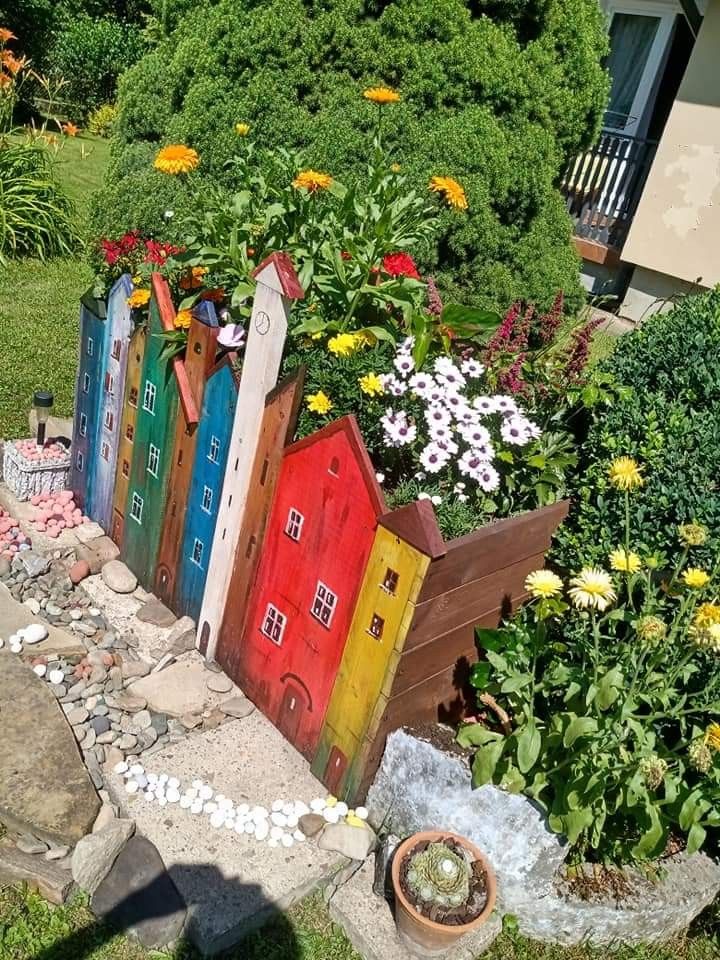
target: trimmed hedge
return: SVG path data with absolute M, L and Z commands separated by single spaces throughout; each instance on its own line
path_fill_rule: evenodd
M 264 143 L 306 148 L 308 164 L 347 179 L 364 163 L 377 113 L 360 95 L 366 86 L 383 83 L 399 88 L 404 101 L 383 109 L 383 136 L 418 184 L 425 186 L 431 173 L 455 175 L 467 190 L 471 210 L 466 218 L 448 213 L 436 261 L 424 266 L 437 272 L 444 289 L 459 286 L 465 299 L 496 308 L 522 296 L 548 307 L 559 287 L 570 293 L 570 307 L 581 302 L 577 258 L 570 245 L 570 223 L 556 185 L 566 159 L 595 137 L 606 100 L 608 82 L 600 63 L 607 41 L 603 17 L 596 0 L 549 0 L 464 3 L 459 0 L 246 0 L 210 0 L 190 6 L 182 0 L 167 0 L 162 20 L 171 33 L 121 78 L 114 158 L 94 211 L 96 233 L 116 235 L 127 229 L 160 232 L 162 211 L 183 201 L 168 197 L 168 185 L 160 175 L 147 169 L 147 160 L 160 143 L 184 142 L 200 151 L 202 175 L 219 181 L 234 145 L 234 123 L 250 122 L 255 137 Z

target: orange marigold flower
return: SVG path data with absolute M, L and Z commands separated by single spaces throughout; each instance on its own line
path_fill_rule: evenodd
M 226 293 L 225 289 L 221 287 L 211 288 L 203 291 L 200 298 L 201 300 L 210 301 L 214 303 L 220 303 L 225 299 Z
M 189 329 L 192 319 L 192 311 L 189 309 L 184 309 L 177 312 L 174 322 L 175 329 L 185 330 Z
M 441 194 L 448 205 L 454 208 L 464 210 L 468 208 L 468 204 L 464 189 L 457 181 L 450 177 L 439 176 L 435 176 L 431 178 L 429 186 L 430 191 Z
M 333 177 L 328 174 L 310 169 L 300 171 L 292 183 L 293 187 L 300 189 L 307 189 L 311 194 L 320 189 L 325 189 L 329 188 L 333 181 Z
M 13 39 L 18 39 L 10 29 L 4 28 L 0 28 L 0 43 L 4 44 Z
M 171 175 L 186 174 L 195 169 L 200 161 L 199 155 L 194 149 L 181 145 L 168 145 L 160 150 L 154 160 L 154 167 L 160 171 Z
M 370 101 L 382 105 L 401 101 L 401 95 L 393 89 L 385 86 L 367 88 L 363 93 L 363 97 Z
M 198 289 L 202 284 L 204 276 L 208 273 L 208 268 L 201 266 L 195 266 L 185 272 L 180 279 L 179 284 L 180 288 L 184 290 L 191 290 Z
M 76 137 L 79 132 L 80 128 L 71 122 L 66 123 L 62 124 L 62 130 L 65 135 L 69 137 Z
M 133 291 L 127 299 L 127 304 L 132 308 L 141 308 L 146 306 L 149 302 L 151 294 L 149 289 L 143 288 L 138 288 L 133 290 Z

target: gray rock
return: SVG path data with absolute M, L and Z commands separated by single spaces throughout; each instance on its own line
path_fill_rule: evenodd
M 97 631 L 97 628 L 91 624 L 81 621 L 74 621 L 71 625 L 72 630 L 81 634 L 86 637 L 94 637 Z
M 207 686 L 210 691 L 223 693 L 228 692 L 232 689 L 233 683 L 224 673 L 212 673 L 207 680 Z
M 194 649 L 196 636 L 196 625 L 194 620 L 188 616 L 183 616 L 175 622 L 170 631 L 167 638 L 167 649 L 177 655 L 190 650 Z
M 151 726 L 142 730 L 138 735 L 138 748 L 142 751 L 146 750 L 155 744 L 158 738 L 158 732 Z
M 174 884 L 156 848 L 145 837 L 135 836 L 128 841 L 108 875 L 95 892 L 91 904 L 93 912 L 112 926 L 132 933 L 146 949 L 162 948 L 179 936 L 185 923 L 186 907 Z
M 101 765 L 105 762 L 105 757 L 104 746 L 96 744 L 93 750 L 95 756 L 99 764 Z
M 136 747 L 137 743 L 137 735 L 129 733 L 124 733 L 117 742 L 117 746 L 124 751 L 129 751 Z
M 311 813 L 303 815 L 299 819 L 299 827 L 306 837 L 314 837 L 322 831 L 326 824 L 324 817 L 318 814 Z
M 5 557 L 0 557 L 0 578 L 4 578 L 10 573 L 11 567 L 10 561 Z
M 137 578 L 123 562 L 113 559 L 104 564 L 101 572 L 104 583 L 113 591 L 122 594 L 131 593 L 137 588 Z
M 123 689 L 123 673 L 122 668 L 116 665 L 110 668 L 105 686 L 105 690 L 109 693 L 118 692 Z
M 101 807 L 97 817 L 92 828 L 92 832 L 96 833 L 101 831 L 115 820 L 115 812 L 112 805 L 108 802 L 104 802 Z
M 122 691 L 113 694 L 106 697 L 106 701 L 110 709 L 114 707 L 125 712 L 134 713 L 144 709 L 147 705 L 147 699 L 126 691 Z
M 168 732 L 168 718 L 166 714 L 153 712 L 151 715 L 151 726 L 156 732 L 158 736 L 161 736 Z
M 97 739 L 95 730 L 91 725 L 88 729 L 85 737 L 80 744 L 82 750 L 86 751 L 94 747 Z
M 83 611 L 78 608 L 74 608 L 68 611 L 70 619 L 74 621 L 78 621 L 82 619 L 83 615 Z
M 255 711 L 255 705 L 246 697 L 239 696 L 228 699 L 218 706 L 221 711 L 229 716 L 240 719 L 247 717 Z
M 160 600 L 153 599 L 144 603 L 142 607 L 137 611 L 136 616 L 138 620 L 163 628 L 171 627 L 176 622 L 176 618 L 173 612 L 166 607 Z
M 103 666 L 94 666 L 90 674 L 89 680 L 91 685 L 96 684 L 103 684 L 107 677 L 107 669 Z
M 375 833 L 367 824 L 360 827 L 342 823 L 327 824 L 320 835 L 318 841 L 319 849 L 337 852 L 352 860 L 362 861 L 366 859 L 375 847 L 377 840 Z
M 106 770 L 112 770 L 116 764 L 124 759 L 124 755 L 123 752 L 113 745 L 111 746 L 105 746 L 105 763 L 104 765 Z
M 100 736 L 110 731 L 110 720 L 105 716 L 94 716 L 90 721 L 91 728 L 95 731 L 96 736 Z
M 84 679 L 78 681 L 71 686 L 69 688 L 66 695 L 67 699 L 71 701 L 75 701 L 79 699 L 83 696 L 86 686 L 86 682 Z
M 23 834 L 16 841 L 17 849 L 24 853 L 31 855 L 37 855 L 45 853 L 48 849 L 48 844 L 31 835 Z
M 150 727 L 152 723 L 152 716 L 149 710 L 145 709 L 134 714 L 133 719 L 135 730 L 139 732 Z
M 83 837 L 76 845 L 72 858 L 72 877 L 81 889 L 91 894 L 95 892 L 103 879 L 107 876 L 120 852 L 134 832 L 135 826 L 134 821 L 115 819 L 102 829 Z
M 23 601 L 23 603 L 31 612 L 35 616 L 39 615 L 41 609 L 40 604 L 38 600 L 34 598 L 29 598 Z
M 202 717 L 196 714 L 185 714 L 179 719 L 182 726 L 189 730 L 195 729 L 197 727 L 202 723 Z
M 45 612 L 49 615 L 55 617 L 60 617 L 62 614 L 62 608 L 57 605 L 57 604 L 52 602 L 48 602 L 45 608 Z
M 109 713 L 109 709 L 106 703 L 99 703 L 94 707 L 92 712 L 94 716 L 99 717 L 107 717 Z
M 24 551 L 19 554 L 21 564 L 27 576 L 31 578 L 35 578 L 47 572 L 50 567 L 50 559 L 40 555 L 31 550 L 28 551 Z
M 116 740 L 118 736 L 117 732 L 111 729 L 109 729 L 96 735 L 96 742 L 104 746 L 112 743 Z
M 151 668 L 151 664 L 143 660 L 124 660 L 122 666 L 122 677 L 125 679 L 131 679 L 145 676 L 150 673 Z
M 83 707 L 76 707 L 67 714 L 68 721 L 71 725 L 75 726 L 79 724 L 83 724 L 88 718 L 89 715 L 88 710 Z
M 48 861 L 55 861 L 63 859 L 67 856 L 70 850 L 70 846 L 65 845 L 61 846 L 51 846 L 44 855 L 44 859 Z

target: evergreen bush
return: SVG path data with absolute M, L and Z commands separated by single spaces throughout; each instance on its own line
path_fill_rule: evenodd
M 578 260 L 570 245 L 570 223 L 556 184 L 566 160 L 596 135 L 607 93 L 607 80 L 600 64 L 607 43 L 603 17 L 596 0 L 538 0 L 530 5 L 504 0 L 468 4 L 457 0 L 352 0 L 206 0 L 191 7 L 181 1 L 163 3 L 156 12 L 171 32 L 121 78 L 114 158 L 93 215 L 96 233 L 111 236 L 136 227 L 147 234 L 160 229 L 164 209 L 175 204 L 161 175 L 147 170 L 147 158 L 159 143 L 182 142 L 197 149 L 202 159 L 199 174 L 218 182 L 229 175 L 222 165 L 232 153 L 235 123 L 249 122 L 259 143 L 305 148 L 310 164 L 347 180 L 363 166 L 376 108 L 361 98 L 363 88 L 382 83 L 398 88 L 404 99 L 387 110 L 384 136 L 418 186 L 425 187 L 431 174 L 448 174 L 460 180 L 467 191 L 471 215 L 461 223 L 448 215 L 434 262 L 426 262 L 449 293 L 493 308 L 523 297 L 548 308 L 559 288 L 567 291 L 571 308 L 579 302 Z

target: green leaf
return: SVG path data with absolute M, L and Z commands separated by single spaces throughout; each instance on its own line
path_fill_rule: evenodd
M 491 664 L 487 662 L 480 662 L 473 664 L 470 675 L 470 682 L 473 687 L 480 690 L 484 690 L 489 683 L 492 670 Z
M 528 773 L 537 761 L 540 752 L 542 741 L 542 737 L 537 727 L 533 717 L 527 723 L 518 737 L 517 757 L 518 767 L 523 774 Z
M 607 710 L 618 698 L 623 681 L 623 676 L 621 671 L 618 667 L 614 667 L 601 678 L 598 684 L 596 703 L 601 710 Z
M 664 840 L 664 832 L 658 812 L 654 806 L 647 806 L 646 813 L 650 822 L 648 829 L 644 832 L 636 845 L 632 848 L 632 852 L 635 857 L 639 859 L 645 859 L 654 855 L 658 852 L 658 849 Z
M 699 791 L 695 790 L 688 795 L 681 808 L 678 818 L 679 825 L 683 831 L 689 831 L 693 823 L 700 818 L 701 812 L 698 801 L 699 799 Z
M 472 778 L 473 786 L 478 787 L 488 783 L 492 782 L 496 768 L 504 749 L 506 740 L 502 739 L 495 742 L 488 743 L 478 751 L 473 762 L 472 771 Z
M 477 645 L 485 650 L 491 650 L 496 652 L 507 647 L 508 641 L 507 632 L 499 629 L 477 628 L 475 632 Z
M 568 726 L 563 737 L 563 743 L 566 748 L 571 747 L 577 739 L 591 734 L 597 732 L 597 722 L 594 718 L 588 717 L 575 717 Z
M 482 747 L 488 743 L 502 740 L 504 736 L 494 731 L 490 730 L 481 723 L 465 723 L 459 729 L 456 736 L 456 739 L 459 745 L 465 748 L 476 747 Z
M 701 849 L 706 839 L 706 829 L 699 823 L 694 823 L 690 829 L 688 835 L 686 853 L 691 855 Z
M 505 679 L 500 688 L 502 693 L 511 693 L 516 692 L 532 682 L 532 678 L 530 674 L 518 674 L 517 673 Z

